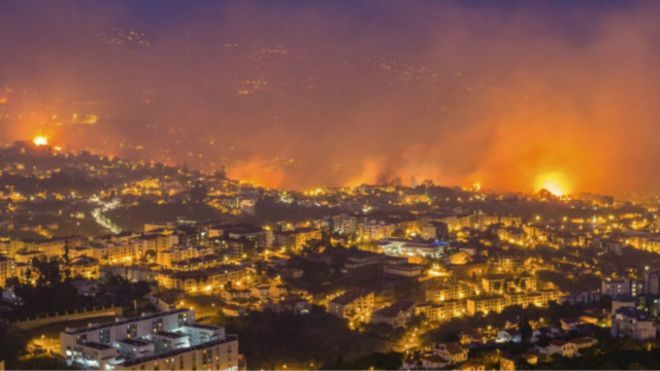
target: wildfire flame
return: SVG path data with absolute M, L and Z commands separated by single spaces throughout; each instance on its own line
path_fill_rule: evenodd
M 49 138 L 43 135 L 38 135 L 33 138 L 33 143 L 34 145 L 39 147 L 42 146 L 47 146 L 49 143 Z
M 570 183 L 564 174 L 556 172 L 546 173 L 538 176 L 535 183 L 537 191 L 538 190 L 544 189 L 556 196 L 563 196 L 570 192 Z

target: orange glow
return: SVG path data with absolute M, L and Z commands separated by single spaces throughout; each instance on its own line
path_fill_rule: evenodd
M 273 187 L 278 187 L 282 186 L 285 176 L 285 171 L 279 164 L 267 161 L 257 157 L 233 164 L 228 170 L 228 175 L 232 178 L 241 180 L 242 182 L 251 184 L 256 186 Z
M 43 135 L 38 135 L 33 138 L 33 143 L 34 145 L 39 147 L 42 146 L 47 146 L 49 143 L 49 138 Z
M 564 174 L 556 172 L 540 174 L 536 179 L 535 184 L 535 189 L 536 191 L 544 189 L 556 196 L 563 196 L 569 193 L 571 188 L 570 183 Z

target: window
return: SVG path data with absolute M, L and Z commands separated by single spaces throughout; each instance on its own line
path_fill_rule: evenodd
M 138 331 L 137 324 L 128 324 L 127 327 L 127 338 L 136 338 L 137 336 Z
M 163 325 L 163 320 L 164 319 L 160 318 L 153 321 L 152 322 L 152 327 L 153 333 L 158 333 L 162 331 Z
M 103 344 L 109 344 L 111 340 L 110 336 L 111 336 L 109 327 L 105 329 L 100 330 L 99 337 L 99 342 Z

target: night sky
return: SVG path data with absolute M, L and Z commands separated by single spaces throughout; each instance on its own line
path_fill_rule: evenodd
M 230 176 L 268 186 L 305 189 L 322 185 L 352 185 L 398 181 L 411 185 L 430 178 L 438 184 L 467 185 L 477 182 L 495 190 L 532 190 L 546 179 L 562 183 L 566 191 L 623 192 L 657 190 L 660 185 L 660 31 L 660 1 L 238 1 L 139 1 L 2 1 L 0 9 L 0 141 L 7 143 L 41 134 L 50 136 L 52 143 L 75 150 L 88 149 L 136 159 L 150 159 L 212 171 L 226 165 Z

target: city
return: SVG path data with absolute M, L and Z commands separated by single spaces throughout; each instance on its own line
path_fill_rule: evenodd
M 477 184 L 466 188 L 436 186 L 430 183 L 413 186 L 392 185 L 327 188 L 299 191 L 268 189 L 232 180 L 219 173 L 209 175 L 158 164 L 141 164 L 85 153 L 61 152 L 38 138 L 0 148 L 2 167 L 2 234 L 17 236 L 2 238 L 1 278 L 6 340 L 26 348 L 14 354 L 16 366 L 44 360 L 85 368 L 111 369 L 204 368 L 218 369 L 257 368 L 360 368 L 364 361 L 386 368 L 474 368 L 553 367 L 566 358 L 572 361 L 601 359 L 607 347 L 624 346 L 636 357 L 657 355 L 656 319 L 660 312 L 660 224 L 657 198 L 642 202 L 617 201 L 614 197 L 590 194 L 560 195 L 544 189 L 534 194 L 494 193 Z M 277 339 L 279 331 L 289 331 L 293 347 Z M 189 363 L 189 353 L 201 364 Z M 309 345 L 327 341 L 323 348 Z
M 660 49 L 645 42 L 660 34 L 648 27 L 660 13 L 657 4 L 644 1 L 623 5 L 518 2 L 375 3 L 235 2 L 145 1 L 141 3 L 53 2 L 52 7 L 29 1 L 0 3 L 0 32 L 20 31 L 15 40 L 0 44 L 12 61 L 0 65 L 0 370 L 433 370 L 660 369 L 660 116 L 653 103 L 657 69 L 651 68 Z M 586 59 L 565 66 L 558 50 L 588 43 Z M 408 49 L 437 42 L 452 58 Z M 580 25 L 564 12 L 603 16 Z M 534 30 L 516 39 L 521 45 L 506 49 L 512 31 Z M 472 38 L 491 32 L 492 50 Z M 608 62 L 627 52 L 633 66 Z M 625 48 L 622 41 L 638 40 L 644 52 Z M 508 57 L 531 52 L 531 61 L 511 62 Z M 591 77 L 591 60 L 604 56 L 596 74 Z M 627 26 L 634 30 L 618 39 L 612 35 Z M 542 74 L 555 68 L 566 72 L 563 77 Z M 466 41 L 479 52 L 452 46 Z M 558 99 L 556 81 L 567 84 Z M 469 62 L 482 57 L 494 67 Z M 539 74 L 525 81 L 527 67 Z M 237 20 L 253 15 L 253 26 Z M 381 32 L 383 24 L 402 29 Z M 482 25 L 482 16 L 499 20 Z M 498 81 L 500 72 L 512 81 Z

